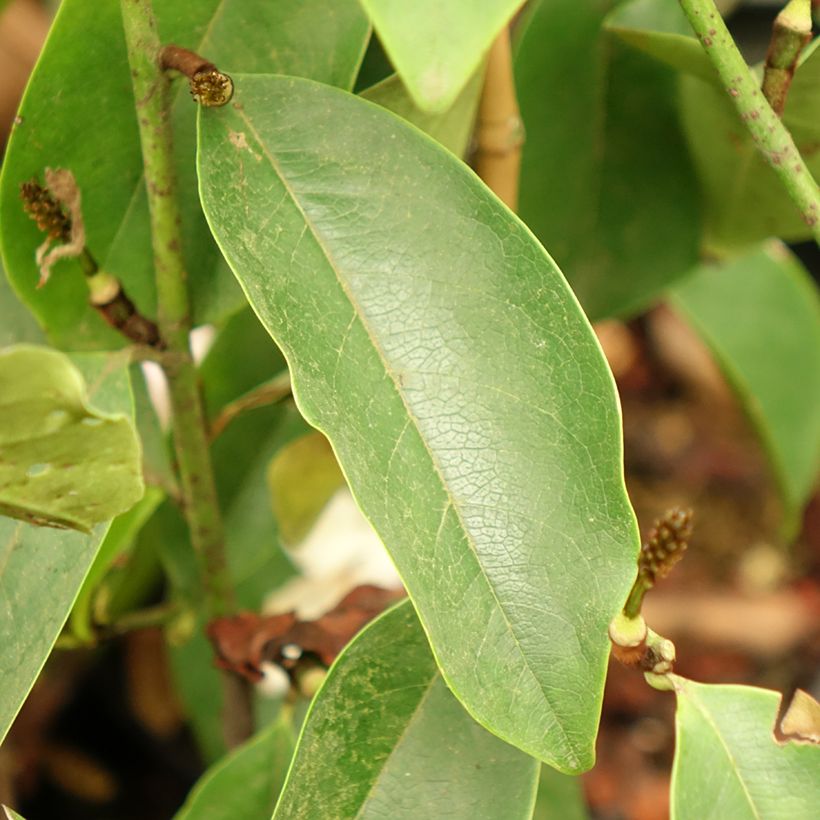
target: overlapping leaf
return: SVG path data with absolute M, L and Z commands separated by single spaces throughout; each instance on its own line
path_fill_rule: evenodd
M 815 484 L 820 463 L 820 307 L 816 287 L 800 262 L 778 243 L 772 243 L 726 264 L 703 266 L 672 292 L 672 301 L 709 345 L 758 431 L 770 457 L 783 499 L 786 538 L 794 535 L 799 523 L 800 513 Z
M 417 107 L 398 76 L 394 75 L 361 92 L 363 97 L 384 107 L 405 119 L 431 136 L 459 157 L 463 157 L 469 145 L 483 83 L 483 72 L 479 70 L 468 81 L 449 108 L 440 113 L 429 113 Z
M 50 652 L 108 527 L 106 523 L 96 525 L 90 534 L 35 526 L 0 515 L 0 586 L 3 591 L 4 606 L 0 610 L 0 645 L 3 649 L 0 659 L 0 743 Z M 107 413 L 132 413 L 127 366 L 122 358 L 97 354 L 74 359 L 90 386 L 88 399 L 94 407 Z
M 632 312 L 644 306 L 696 262 L 699 228 L 698 190 L 679 126 L 675 102 L 675 76 L 670 70 L 621 43 L 601 28 L 607 11 L 616 4 L 608 1 L 544 0 L 536 8 L 522 36 L 515 59 L 516 78 L 526 137 L 522 158 L 520 214 L 561 266 L 591 319 Z
M 22 210 L 18 195 L 19 183 L 43 174 L 45 166 L 71 168 L 81 188 L 88 246 L 102 267 L 117 276 L 145 315 L 154 315 L 153 261 L 136 117 L 118 3 L 65 0 L 60 8 L 48 40 L 28 88 L 6 153 L 0 197 L 0 220 L 4 258 L 16 290 L 47 327 L 50 338 L 68 348 L 118 346 L 123 342 L 87 305 L 87 291 L 77 264 L 61 262 L 48 286 L 38 291 L 34 252 L 43 237 Z M 162 41 L 197 49 L 226 70 L 271 71 L 305 76 L 351 88 L 369 33 L 368 23 L 356 0 L 335 0 L 330 9 L 326 0 L 198 0 L 158 0 L 155 5 Z M 197 201 L 194 163 L 195 141 L 195 107 L 183 79 L 177 81 L 173 123 L 186 259 L 196 322 L 212 321 L 234 310 L 244 301 L 210 237 Z
M 637 545 L 636 525 L 623 488 L 619 415 L 613 383 L 591 330 L 556 266 L 521 223 L 453 156 L 376 106 L 309 81 L 248 75 L 235 77 L 237 105 L 201 115 L 199 164 L 203 205 L 215 235 L 259 316 L 289 358 L 295 393 L 305 417 L 328 436 L 363 510 L 389 549 L 420 614 L 448 683 L 474 716 L 498 735 L 559 767 L 576 772 L 591 765 L 607 653 L 607 624 L 629 590 Z
M 494 737 L 473 721 L 445 686 L 420 625 L 408 601 L 380 617 L 360 634 L 337 659 L 308 713 L 288 777 L 273 818 L 283 820 L 306 820 L 320 816 L 349 820 L 374 820 L 385 817 L 400 818 L 439 817 L 494 820 L 522 820 L 531 816 L 538 773 L 538 762 Z
M 497 35 L 521 5 L 520 0 L 483 0 L 479 14 L 472 0 L 418 0 L 408 3 L 397 0 L 361 0 L 371 19 L 387 54 L 417 105 L 424 110 L 441 113 L 450 107 L 476 70 Z
M 708 817 L 741 820 L 789 820 L 813 817 L 820 802 L 820 745 L 802 745 L 794 742 L 778 743 L 773 734 L 780 698 L 777 692 L 750 687 L 733 685 L 706 685 L 676 677 L 674 681 L 677 700 L 677 745 L 673 770 L 671 798 L 671 815 L 674 820 L 701 820 Z
M 692 74 L 709 83 L 718 83 L 719 79 L 708 55 L 693 34 L 692 29 L 681 9 L 677 0 L 631 0 L 616 6 L 606 19 L 605 27 L 625 42 L 680 71 Z
M 43 347 L 18 345 L 0 350 L 0 513 L 37 524 L 73 528 L 87 533 L 95 525 L 129 509 L 144 494 L 139 442 L 131 420 L 122 414 L 111 416 L 93 409 L 88 403 L 82 376 L 65 354 Z

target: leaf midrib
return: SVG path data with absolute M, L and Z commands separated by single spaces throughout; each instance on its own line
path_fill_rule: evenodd
M 573 747 L 543 684 L 533 670 L 503 605 L 479 557 L 476 545 L 437 462 L 420 428 L 418 420 L 409 407 L 394 373 L 360 310 L 358 302 L 354 300 L 318 230 L 303 208 L 276 158 L 270 151 L 244 110 L 237 109 L 236 113 L 252 133 L 257 143 L 279 179 L 293 204 L 300 214 L 328 264 L 333 272 L 338 284 L 368 337 L 372 346 L 390 379 L 407 415 L 425 449 L 445 495 L 457 518 L 459 526 L 472 553 L 481 575 L 496 604 L 526 670 L 536 683 L 551 713 L 564 745 L 563 752 L 575 768 L 579 764 Z
M 712 730 L 717 738 L 730 764 L 730 771 L 734 774 L 736 779 L 739 784 L 756 820 L 762 819 L 741 775 L 740 769 L 719 728 L 713 720 L 709 711 L 700 701 L 698 697 L 692 689 L 687 687 L 685 691 L 690 703 L 693 705 Z
M 437 670 L 431 677 L 417 703 L 412 714 L 397 737 L 389 754 L 382 762 L 353 820 L 361 820 L 368 803 L 385 772 L 407 736 L 411 728 L 418 720 L 424 705 L 428 699 L 439 676 Z

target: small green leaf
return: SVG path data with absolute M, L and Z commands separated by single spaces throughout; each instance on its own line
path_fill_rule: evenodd
M 280 536 L 285 546 L 295 546 L 303 540 L 334 493 L 345 484 L 345 480 L 328 441 L 321 433 L 313 432 L 286 445 L 278 451 L 270 463 L 267 474 L 273 508 L 279 527 Z
M 670 70 L 619 42 L 602 28 L 604 17 L 614 3 L 571 0 L 542 0 L 533 12 L 519 44 L 515 60 L 516 79 L 526 138 L 522 156 L 520 214 L 560 265 L 591 320 L 635 312 L 655 299 L 672 281 L 685 275 L 697 261 L 700 221 L 696 181 L 678 121 L 675 100 L 675 76 Z
M 0 743 L 41 669 L 67 617 L 79 589 L 108 527 L 107 523 L 97 525 L 90 534 L 35 526 L 0 516 L 0 587 L 3 591 L 4 604 L 0 609 L 0 645 L 3 649 L 0 661 Z M 90 385 L 89 399 L 110 413 L 132 414 L 133 409 L 128 387 L 127 360 L 122 357 L 97 354 L 92 357 L 83 357 L 77 361 Z
M 793 537 L 799 525 L 800 513 L 815 484 L 820 463 L 820 304 L 815 284 L 797 259 L 780 243 L 773 243 L 723 265 L 704 265 L 671 293 L 672 301 L 711 348 L 760 435 L 773 466 L 783 496 L 785 537 Z
M 542 764 L 535 807 L 531 820 L 588 820 L 589 815 L 587 811 L 581 781 L 579 777 L 564 774 Z
M 531 817 L 538 772 L 536 761 L 494 737 L 474 722 L 452 695 L 440 675 L 421 626 L 409 602 L 404 602 L 377 619 L 355 638 L 333 665 L 305 720 L 290 770 L 273 820 L 311 820 L 318 817 L 356 820 L 436 818 L 517 820 Z
M 328 435 L 358 502 L 386 545 L 418 609 L 448 683 L 476 718 L 504 739 L 561 768 L 576 772 L 591 765 L 608 648 L 607 628 L 634 578 L 638 535 L 622 479 L 620 419 L 614 385 L 593 332 L 556 266 L 517 218 L 453 155 L 379 107 L 317 83 L 286 77 L 235 75 L 238 105 L 201 114 L 199 163 L 203 204 L 215 235 L 259 316 L 290 361 L 295 396 L 306 420 Z M 275 207 L 277 231 L 265 229 Z
M 361 96 L 386 108 L 424 131 L 457 156 L 464 157 L 469 145 L 483 85 L 483 71 L 479 70 L 474 74 L 449 108 L 438 114 L 426 112 L 416 106 L 399 77 L 394 75 L 362 92 Z
M 812 234 L 775 173 L 759 152 L 724 89 L 691 76 L 681 76 L 679 111 L 703 192 L 706 244 L 719 251 L 743 248 L 773 236 L 792 242 L 810 239 Z M 805 51 L 795 73 L 782 118 L 815 179 L 820 179 L 820 101 L 820 38 Z
M 693 33 L 690 25 L 682 11 L 678 0 L 632 0 L 616 7 L 605 19 L 605 28 L 630 45 L 680 71 L 694 75 L 707 82 L 718 83 L 719 79 L 709 57 Z
M 103 269 L 117 276 L 144 315 L 155 315 L 153 257 L 140 147 L 119 3 L 63 0 L 22 102 L 5 157 L 0 194 L 0 238 L 7 269 L 20 296 L 44 324 L 53 343 L 70 349 L 116 347 L 124 342 L 88 305 L 87 289 L 77 262 L 60 262 L 46 288 L 36 289 L 38 277 L 34 254 L 43 237 L 21 208 L 18 185 L 52 166 L 72 169 L 80 188 L 89 249 Z M 241 2 L 164 0 L 155 4 L 161 40 L 192 48 L 227 71 L 268 71 L 304 76 L 351 89 L 369 34 L 367 19 L 356 0 L 334 0 L 330 10 L 326 0 L 245 0 Z M 196 108 L 183 77 L 175 78 L 172 120 L 185 252 L 196 324 L 221 319 L 245 304 L 241 294 L 212 241 L 198 204 L 194 161 Z
M 92 409 L 88 402 L 82 375 L 64 354 L 42 347 L 19 345 L 0 351 L 0 513 L 38 524 L 72 528 L 89 533 L 92 526 L 127 510 L 140 499 L 144 491 L 141 470 L 139 442 L 131 420 L 123 415 L 110 416 Z
M 4 805 L 3 804 L 2 808 L 4 812 L 5 816 L 4 820 L 26 820 L 22 816 L 9 807 Z
M 702 820 L 706 818 L 730 818 L 738 820 L 792 820 L 814 817 L 820 801 L 820 747 L 789 742 L 778 744 L 773 735 L 780 699 L 779 693 L 752 687 L 733 685 L 706 685 L 676 677 L 674 681 L 677 698 L 677 742 L 671 788 L 671 815 L 674 820 Z
M 175 816 L 175 820 L 257 820 L 270 817 L 283 784 L 294 749 L 293 731 L 288 721 L 281 717 L 208 769 L 194 787 L 181 810 Z
M 450 108 L 477 68 L 497 35 L 521 5 L 520 0 L 483 0 L 479 14 L 472 0 L 416 0 L 412 4 L 401 0 L 361 0 L 372 21 L 387 54 L 417 105 L 424 110 L 440 113 Z

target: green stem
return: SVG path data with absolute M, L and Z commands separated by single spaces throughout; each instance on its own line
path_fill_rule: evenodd
M 642 607 L 643 600 L 646 594 L 654 585 L 651 579 L 643 573 L 639 572 L 623 610 L 623 614 L 628 618 L 635 618 L 640 615 Z
M 778 116 L 782 116 L 789 90 L 800 53 L 811 38 L 812 25 L 810 0 L 791 0 L 778 15 L 773 26 L 772 36 L 765 63 L 762 90 L 764 95 Z
M 816 241 L 820 242 L 820 190 L 797 149 L 791 136 L 763 95 L 753 74 L 745 62 L 712 0 L 680 0 L 681 6 L 717 72 L 760 152 L 775 172 L 800 211 L 806 224 L 811 228 Z
M 198 377 L 189 348 L 190 314 L 186 269 L 182 253 L 181 222 L 177 198 L 169 117 L 169 81 L 159 66 L 160 44 L 150 0 L 122 0 L 122 12 L 137 111 L 150 216 L 156 280 L 159 329 L 169 353 L 163 364 L 169 387 L 174 440 L 181 481 L 185 513 L 193 545 L 201 561 L 207 605 L 211 617 L 222 615 L 235 608 L 225 556 L 223 529 L 209 452 L 206 422 Z
M 161 45 L 150 0 L 120 0 L 138 120 L 150 217 L 156 281 L 159 329 L 167 349 L 162 364 L 169 386 L 174 441 L 181 482 L 184 510 L 193 546 L 200 562 L 207 612 L 212 619 L 235 611 L 235 602 L 226 559 L 224 534 L 210 454 L 207 425 L 199 377 L 190 352 L 191 321 L 186 269 L 182 252 L 181 221 L 176 189 L 170 123 L 170 84 L 160 65 Z M 235 746 L 249 736 L 253 727 L 251 694 L 248 684 L 233 673 L 222 674 L 223 702 L 223 734 L 229 746 Z

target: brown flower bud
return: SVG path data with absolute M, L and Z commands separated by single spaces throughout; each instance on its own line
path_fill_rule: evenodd
M 68 242 L 71 236 L 71 220 L 49 190 L 43 186 L 35 178 L 20 184 L 20 194 L 25 212 L 35 221 L 39 229 L 47 234 L 50 239 Z
M 673 508 L 656 522 L 641 550 L 639 561 L 639 573 L 648 588 L 654 585 L 657 578 L 665 577 L 683 556 L 692 532 L 692 513 L 690 509 Z

